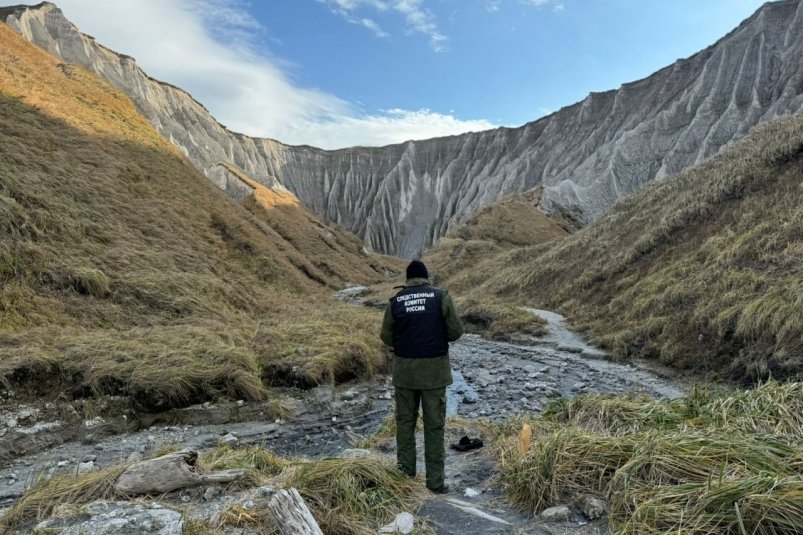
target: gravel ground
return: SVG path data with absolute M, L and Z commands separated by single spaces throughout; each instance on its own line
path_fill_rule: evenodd
M 205 451 L 222 441 L 238 444 L 262 444 L 282 455 L 314 457 L 334 455 L 352 446 L 355 440 L 378 429 L 392 411 L 392 388 L 388 377 L 382 376 L 363 382 L 334 387 L 324 386 L 306 391 L 288 389 L 281 392 L 295 416 L 285 422 L 271 417 L 268 405 L 234 401 L 196 406 L 159 415 L 133 414 L 119 397 L 92 402 L 99 415 L 89 418 L 82 402 L 52 401 L 22 402 L 9 393 L 0 408 L 0 508 L 10 505 L 31 482 L 42 475 L 89 470 L 147 456 L 168 445 Z M 455 383 L 448 390 L 448 414 L 469 420 L 480 417 L 495 421 L 523 412 L 537 413 L 553 398 L 589 392 L 614 393 L 641 392 L 654 397 L 674 397 L 682 395 L 682 387 L 649 371 L 604 360 L 605 355 L 572 332 L 558 314 L 532 310 L 549 321 L 549 333 L 546 337 L 522 339 L 527 345 L 488 341 L 476 335 L 466 335 L 451 347 Z M 420 512 L 437 534 L 466 533 L 557 533 L 561 529 L 574 533 L 604 533 L 604 527 L 577 519 L 549 528 L 519 513 L 506 502 L 492 483 L 493 461 L 482 450 L 468 454 L 448 453 L 447 467 L 454 489 L 452 496 L 429 499 Z M 208 510 L 219 510 L 221 504 L 238 496 L 218 496 L 215 503 L 203 503 Z M 203 489 L 184 499 L 184 506 L 201 499 Z M 456 441 L 461 433 L 471 430 L 450 428 L 450 440 Z M 387 454 L 393 455 L 393 441 L 383 446 Z M 467 488 L 478 491 L 478 496 L 463 496 Z M 469 509 L 479 507 L 486 516 Z

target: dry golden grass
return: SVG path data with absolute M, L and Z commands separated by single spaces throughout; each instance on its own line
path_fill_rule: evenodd
M 600 221 L 561 240 L 503 251 L 460 271 L 448 281 L 452 289 L 525 301 L 537 307 L 558 310 L 618 358 L 652 358 L 669 365 L 747 381 L 770 377 L 801 377 L 803 366 L 803 190 L 800 166 L 803 143 L 803 117 L 782 118 L 755 128 L 748 136 L 705 163 L 646 188 L 619 203 Z
M 769 382 L 748 391 L 711 391 L 698 389 L 687 398 L 663 402 L 641 399 L 586 396 L 554 405 L 539 419 L 520 418 L 500 426 L 501 444 L 498 450 L 501 477 L 512 500 L 531 512 L 590 493 L 606 498 L 611 506 L 609 524 L 612 534 L 634 534 L 682 533 L 691 535 L 794 534 L 803 523 L 803 455 L 800 450 L 803 425 L 800 416 L 803 405 L 803 384 Z M 518 451 L 518 430 L 527 421 L 536 431 L 529 450 L 522 456 Z
M 391 520 L 398 512 L 414 510 L 425 495 L 423 487 L 400 472 L 393 461 L 377 456 L 358 458 L 328 458 L 311 461 L 280 458 L 270 451 L 258 446 L 247 447 L 243 449 L 220 446 L 199 457 L 198 468 L 202 472 L 233 468 L 245 469 L 246 477 L 232 484 L 230 488 L 247 489 L 269 484 L 279 488 L 297 488 L 325 533 L 329 535 L 367 535 L 375 533 L 377 528 Z M 126 498 L 115 491 L 113 482 L 131 463 L 123 464 L 87 474 L 62 476 L 41 480 L 23 494 L 0 520 L 0 529 L 26 527 L 49 516 L 57 506 L 68 506 L 80 512 L 80 507 L 94 500 Z M 277 532 L 272 519 L 265 509 L 244 509 L 240 504 L 233 504 L 226 508 L 215 526 L 197 520 L 188 526 L 191 533 L 217 533 L 227 527 L 249 527 L 261 533 L 272 534 Z
M 0 520 L 0 528 L 7 529 L 47 518 L 58 505 L 79 506 L 100 499 L 112 499 L 121 497 L 114 487 L 114 480 L 132 463 L 124 463 L 115 466 L 81 475 L 64 475 L 38 481 L 33 487 L 29 489 L 8 509 Z
M 378 337 L 378 327 L 381 322 L 381 315 L 379 311 L 368 308 L 322 303 L 320 307 L 313 310 L 303 317 L 289 318 L 259 332 L 255 342 L 265 384 L 289 384 L 303 387 L 323 383 L 335 383 L 373 374 L 384 369 L 385 360 Z
M 457 302 L 462 319 L 469 329 L 478 329 L 481 334 L 491 339 L 504 340 L 509 339 L 511 334 L 520 333 L 536 336 L 542 336 L 547 333 L 546 320 L 527 311 L 521 307 L 509 301 L 491 297 L 478 298 L 474 297 L 459 298 Z
M 165 408 L 223 395 L 258 400 L 268 395 L 262 377 L 275 381 L 278 370 L 264 374 L 263 363 L 276 363 L 280 357 L 263 344 L 278 330 L 286 347 L 317 336 L 317 344 L 294 356 L 296 363 L 312 362 L 308 383 L 370 372 L 381 348 L 371 318 L 333 300 L 327 287 L 350 272 L 380 281 L 389 260 L 363 254 L 354 238 L 337 229 L 322 227 L 298 205 L 292 214 L 279 216 L 281 203 L 246 209 L 229 201 L 141 116 L 126 97 L 81 68 L 63 64 L 0 24 L 0 381 L 38 389 L 55 388 L 73 395 L 104 393 L 131 395 L 150 408 Z M 337 246 L 337 270 L 329 277 L 318 261 Z M 292 235 L 282 237 L 272 226 L 293 226 Z M 320 333 L 332 334 L 331 347 Z M 359 319 L 354 325 L 347 320 L 355 313 Z M 296 320 L 303 328 L 289 329 Z M 314 268 L 327 276 L 315 277 Z
M 435 247 L 426 253 L 424 260 L 438 279 L 460 295 L 469 295 L 474 285 L 462 283 L 475 271 L 483 271 L 482 266 L 493 268 L 495 258 L 505 252 L 522 247 L 550 243 L 568 235 L 568 227 L 544 214 L 537 207 L 543 191 L 540 187 L 526 193 L 513 195 L 479 210 L 455 230 L 439 240 Z
M 294 265 L 309 277 L 331 287 L 339 289 L 349 284 L 374 284 L 401 273 L 405 263 L 398 258 L 365 252 L 362 242 L 354 235 L 338 225 L 326 222 L 302 205 L 295 195 L 287 191 L 275 191 L 263 186 L 232 165 L 222 164 L 227 170 L 255 191 L 243 205 L 258 219 L 266 224 L 266 232 L 275 233 L 277 242 L 281 244 L 282 251 Z

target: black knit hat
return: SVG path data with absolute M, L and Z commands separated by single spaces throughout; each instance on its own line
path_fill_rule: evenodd
M 406 267 L 406 277 L 408 280 L 417 278 L 421 278 L 428 279 L 428 272 L 426 267 L 424 263 L 419 260 L 414 260 Z

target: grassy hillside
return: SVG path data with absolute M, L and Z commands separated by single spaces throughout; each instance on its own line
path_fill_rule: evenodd
M 472 270 L 485 261 L 512 249 L 549 242 L 566 236 L 568 232 L 565 227 L 542 212 L 537 208 L 542 192 L 542 187 L 526 193 L 512 195 L 479 210 L 455 230 L 439 240 L 435 247 L 426 253 L 424 260 L 431 269 L 441 279 L 450 283 L 450 287 L 460 282 L 459 273 Z M 469 287 L 461 287 L 457 290 L 465 290 Z
M 524 247 L 501 253 L 471 269 L 460 270 L 449 282 L 452 288 L 479 288 L 478 295 L 487 293 L 561 311 L 619 358 L 651 358 L 676 367 L 692 368 L 747 381 L 769 376 L 803 377 L 803 127 L 803 117 L 783 118 L 759 127 L 718 156 L 679 175 L 653 185 L 624 200 L 599 222 L 558 242 Z
M 375 330 L 379 320 L 374 312 L 339 305 L 321 283 L 302 263 L 301 254 L 289 241 L 303 238 L 310 244 L 327 239 L 313 221 L 297 223 L 292 237 L 283 237 L 270 226 L 271 206 L 248 210 L 231 202 L 202 176 L 139 115 L 126 97 L 79 67 L 63 65 L 0 24 L 0 380 L 8 387 L 32 387 L 75 395 L 98 393 L 128 393 L 149 407 L 182 404 L 223 394 L 249 399 L 266 397 L 265 384 L 293 381 L 313 382 L 370 373 L 380 362 Z M 339 249 L 338 265 L 343 277 L 352 262 L 354 273 L 367 282 L 366 257 L 352 241 Z M 297 366 L 289 378 L 276 363 L 292 352 Z M 375 259 L 375 280 L 382 279 L 383 261 Z
M 366 253 L 362 242 L 353 234 L 338 225 L 323 220 L 304 206 L 292 192 L 271 190 L 247 176 L 243 171 L 229 164 L 221 164 L 234 176 L 253 190 L 253 194 L 244 201 L 243 206 L 265 225 L 259 225 L 275 241 L 289 261 L 309 278 L 334 288 L 342 288 L 349 284 L 370 284 L 403 271 L 404 264 L 400 259 L 383 255 Z

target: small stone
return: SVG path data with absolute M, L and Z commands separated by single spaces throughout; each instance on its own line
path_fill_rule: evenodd
M 478 396 L 476 392 L 470 391 L 464 394 L 462 399 L 463 403 L 469 404 L 473 404 L 478 402 Z
M 236 436 L 231 433 L 227 433 L 218 439 L 218 444 L 220 445 L 232 447 L 236 446 L 239 440 Z
M 604 516 L 608 510 L 607 502 L 593 496 L 585 495 L 578 500 L 578 506 L 583 515 L 590 520 L 595 520 Z
M 104 446 L 102 444 L 98 443 L 94 445 L 94 449 L 99 451 L 104 449 Z
M 245 403 L 245 401 L 243 400 L 238 400 L 236 403 L 236 404 L 238 407 L 242 407 Z
M 86 461 L 88 462 L 83 462 L 79 463 L 78 468 L 78 473 L 80 474 L 89 472 L 94 470 L 95 469 L 95 465 L 93 461 Z
M 275 492 L 274 487 L 270 485 L 266 485 L 258 488 L 254 492 L 254 497 L 259 498 L 267 498 L 272 496 Z
M 245 510 L 252 510 L 256 508 L 256 507 L 255 503 L 251 500 L 245 500 L 242 504 L 242 508 Z
M 379 529 L 379 533 L 395 533 L 408 534 L 412 532 L 414 528 L 414 519 L 413 515 L 407 512 L 402 512 L 397 515 L 393 522 L 386 525 Z
M 102 424 L 106 422 L 105 421 L 102 417 L 98 416 L 91 419 L 87 420 L 84 421 L 84 426 L 87 428 L 92 428 Z
M 216 486 L 210 486 L 204 491 L 203 496 L 204 501 L 210 501 L 221 495 L 223 491 L 220 487 Z
M 480 493 L 477 491 L 471 488 L 466 488 L 463 493 L 465 497 L 472 498 L 477 497 Z
M 360 458 L 369 457 L 373 455 L 371 451 L 366 449 L 356 448 L 350 448 L 342 451 L 343 452 L 339 455 L 344 458 Z
M 340 397 L 343 400 L 348 401 L 353 400 L 357 397 L 357 393 L 353 390 L 349 390 L 344 392 L 343 392 Z
M 564 506 L 557 506 L 546 509 L 540 513 L 541 520 L 545 522 L 564 522 L 569 520 L 571 516 L 571 510 L 568 506 L 562 505 Z

